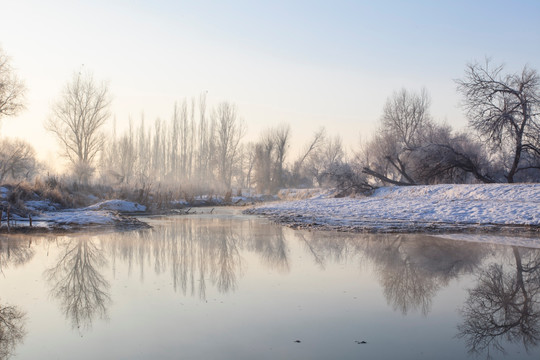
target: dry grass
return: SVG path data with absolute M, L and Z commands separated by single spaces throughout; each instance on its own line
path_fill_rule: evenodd
M 178 205 L 173 204 L 174 200 L 184 200 L 190 204 L 195 204 L 198 196 L 206 195 L 208 204 L 221 198 L 226 204 L 231 202 L 233 193 L 232 189 L 220 194 L 213 189 L 204 189 L 191 184 L 184 186 L 177 184 L 168 186 L 145 184 L 137 187 L 124 185 L 113 188 L 112 186 L 101 184 L 84 185 L 67 178 L 63 178 L 56 176 L 48 176 L 41 178 L 36 178 L 33 182 L 25 181 L 1 185 L 10 190 L 6 199 L 10 207 L 22 213 L 26 213 L 25 202 L 31 200 L 47 200 L 52 203 L 59 204 L 61 208 L 78 208 L 88 206 L 100 201 L 112 199 L 121 199 L 136 202 L 146 206 L 150 210 L 166 210 Z M 237 190 L 240 195 L 241 190 Z

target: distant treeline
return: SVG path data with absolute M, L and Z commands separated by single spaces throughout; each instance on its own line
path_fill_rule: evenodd
M 55 135 L 70 165 L 69 172 L 76 182 L 87 185 L 90 181 L 116 186 L 145 189 L 150 187 L 195 193 L 222 192 L 234 189 L 255 189 L 261 193 L 272 193 L 283 187 L 335 186 L 345 193 L 369 190 L 382 185 L 414 185 L 418 184 L 492 182 L 539 182 L 540 175 L 540 78 L 536 70 L 525 67 L 518 73 L 505 73 L 503 66 L 494 66 L 488 62 L 467 64 L 464 77 L 456 82 L 469 123 L 467 130 L 456 131 L 449 125 L 435 121 L 430 114 L 430 98 L 427 90 L 414 91 L 402 89 L 390 95 L 382 110 L 377 130 L 352 153 L 345 152 L 339 135 L 329 136 L 325 129 L 313 129 L 313 136 L 295 159 L 290 153 L 291 130 L 288 124 L 271 125 L 253 142 L 243 141 L 245 127 L 234 104 L 226 102 L 208 108 L 205 95 L 175 103 L 169 120 L 155 120 L 149 123 L 142 117 L 137 121 L 130 120 L 128 129 L 121 133 L 103 134 L 104 125 L 110 121 L 111 98 L 106 83 L 97 84 L 90 73 L 75 73 L 64 89 L 45 123 L 45 128 Z M 45 168 L 37 162 L 33 148 L 26 141 L 3 139 L 0 143 L 0 182 L 30 179 L 45 172 Z M 14 74 L 7 56 L 0 48 L 0 118 L 14 115 L 24 109 L 24 85 Z

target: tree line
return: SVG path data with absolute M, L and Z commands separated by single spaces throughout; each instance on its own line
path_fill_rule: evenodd
M 537 182 L 540 178 L 540 79 L 537 71 L 526 66 L 516 73 L 507 73 L 502 65 L 496 66 L 487 60 L 483 63 L 467 64 L 463 78 L 455 80 L 469 124 L 466 130 L 455 130 L 448 124 L 436 121 L 430 114 L 430 97 L 427 90 L 402 89 L 390 94 L 383 108 L 376 131 L 352 153 L 346 153 L 339 135 L 331 137 L 325 129 L 317 129 L 296 158 L 290 155 L 291 127 L 284 123 L 269 127 L 254 141 L 244 141 L 246 127 L 234 103 L 224 102 L 209 107 L 205 94 L 175 103 L 167 120 L 147 121 L 142 114 L 138 120 L 129 119 L 129 127 L 122 132 L 104 133 L 105 126 L 110 120 L 111 97 L 106 83 L 98 83 L 89 72 L 75 73 L 65 86 L 44 125 L 57 139 L 70 166 L 70 174 L 79 182 L 100 181 L 107 184 L 139 188 L 147 186 L 178 187 L 202 192 L 252 188 L 259 192 L 272 193 L 283 187 L 335 186 L 344 193 L 367 190 L 386 185 L 408 185 L 450 183 Z M 31 178 L 43 171 L 31 145 L 21 140 L 0 139 L 0 181 Z M 14 73 L 8 56 L 0 48 L 0 117 L 12 116 L 24 109 L 24 84 Z

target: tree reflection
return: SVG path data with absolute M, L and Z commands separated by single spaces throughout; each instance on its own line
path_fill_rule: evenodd
M 395 310 L 406 314 L 412 311 L 419 311 L 426 316 L 431 309 L 432 300 L 439 290 L 448 285 L 449 281 L 463 274 L 473 272 L 487 254 L 484 246 L 472 243 L 465 244 L 450 240 L 424 235 L 383 234 L 371 235 L 350 235 L 330 233 L 321 233 L 297 232 L 296 235 L 304 245 L 306 251 L 317 265 L 324 269 L 326 262 L 331 259 L 337 262 L 346 261 L 358 257 L 361 262 L 370 262 L 378 276 L 385 296 L 388 303 Z
M 479 263 L 485 253 L 479 245 L 473 244 L 463 245 L 451 240 L 438 239 L 427 236 L 421 236 L 389 235 L 381 239 L 367 242 L 364 252 L 367 257 L 374 261 L 376 270 L 379 275 L 384 294 L 389 304 L 396 310 L 401 311 L 404 315 L 412 311 L 420 310 L 422 314 L 427 315 L 431 309 L 433 298 L 441 288 L 447 286 L 450 280 L 456 278 L 461 274 L 471 272 Z
M 31 260 L 35 253 L 31 245 L 31 240 L 24 240 L 16 236 L 12 236 L 8 237 L 0 237 L 0 272 L 6 267 L 11 265 L 16 266 L 22 265 L 26 263 Z
M 232 290 L 235 290 L 237 285 L 237 270 L 239 270 L 241 264 L 239 251 L 238 250 L 238 237 L 229 229 L 221 228 L 215 240 L 216 246 L 214 250 L 216 253 L 215 260 L 217 261 L 216 266 L 213 266 L 212 277 L 213 281 L 216 285 L 219 291 L 225 293 Z
M 290 268 L 288 245 L 282 227 L 262 225 L 255 221 L 240 222 L 236 219 L 205 219 L 185 217 L 167 218 L 165 225 L 155 224 L 154 230 L 145 230 L 128 234 L 112 234 L 113 241 L 105 242 L 112 259 L 113 270 L 117 260 L 126 261 L 130 274 L 135 270 L 142 279 L 149 266 L 158 274 L 168 271 L 171 275 L 172 283 L 175 291 L 179 291 L 185 295 L 197 296 L 202 300 L 206 300 L 208 288 L 213 287 L 222 294 L 237 290 L 238 280 L 242 274 L 244 261 L 240 250 L 251 251 L 259 255 L 265 264 L 279 271 L 288 272 Z
M 25 314 L 15 306 L 4 306 L 0 305 L 0 359 L 2 360 L 10 358 L 14 354 L 16 346 L 21 343 L 25 335 L 24 323 L 25 321 Z
M 273 269 L 287 274 L 290 270 L 289 248 L 283 231 L 285 230 L 280 226 L 273 226 L 266 229 L 264 236 L 262 236 L 256 232 L 249 235 L 249 248 L 259 254 L 264 263 Z
M 168 221 L 166 226 L 160 228 L 159 231 L 149 230 L 131 233 L 129 237 L 124 234 L 114 234 L 115 241 L 106 242 L 112 255 L 113 267 L 118 257 L 127 262 L 130 274 L 136 267 L 142 280 L 147 265 L 153 266 L 154 271 L 159 274 L 165 271 L 170 271 L 174 289 L 193 296 L 198 295 L 202 300 L 206 300 L 207 285 L 214 285 L 220 293 L 225 293 L 236 290 L 238 278 L 242 267 L 242 261 L 239 250 L 246 238 L 243 234 L 243 228 L 229 223 L 198 220 L 186 218 L 176 218 Z
M 488 355 L 491 348 L 504 352 L 504 341 L 513 342 L 521 342 L 527 350 L 531 347 L 538 345 L 540 338 L 540 252 L 535 250 L 512 247 L 512 266 L 505 266 L 498 264 L 492 264 L 479 274 L 477 286 L 469 290 L 469 296 L 462 310 L 464 320 L 458 327 L 458 336 L 466 339 L 467 346 L 470 352 L 476 353 L 486 351 Z
M 152 230 L 146 230 L 136 233 L 112 235 L 115 239 L 106 243 L 112 256 L 113 267 L 118 258 L 128 263 L 130 271 L 138 269 L 141 279 L 149 265 L 158 274 L 170 270 L 174 290 L 206 300 L 208 288 L 213 286 L 220 294 L 236 290 L 241 275 L 243 262 L 241 251 L 254 253 L 270 268 L 286 273 L 290 271 L 290 244 L 285 234 L 289 230 L 282 227 L 235 219 L 207 219 L 183 217 L 167 219 L 163 226 L 159 224 Z M 412 311 L 419 311 L 425 315 L 431 310 L 432 300 L 440 289 L 448 285 L 449 281 L 463 274 L 473 272 L 487 254 L 485 246 L 472 243 L 467 244 L 430 236 L 406 235 L 366 235 L 301 231 L 292 232 L 313 262 L 323 270 L 329 262 L 364 261 L 375 268 L 388 303 L 396 310 L 406 314 Z
M 107 307 L 110 302 L 110 296 L 108 292 L 110 285 L 103 275 L 99 272 L 99 268 L 105 265 L 106 261 L 102 250 L 92 239 L 85 237 L 83 238 L 73 238 L 62 244 L 64 250 L 55 266 L 45 271 L 45 276 L 52 286 L 51 295 L 60 300 L 62 309 L 66 317 L 70 319 L 74 328 L 90 328 L 95 317 L 107 318 Z

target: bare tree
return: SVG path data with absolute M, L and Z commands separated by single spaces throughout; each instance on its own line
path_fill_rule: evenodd
M 383 115 L 381 121 L 383 131 L 390 132 L 395 135 L 396 140 L 400 142 L 402 147 L 411 148 L 420 142 L 425 130 L 433 122 L 429 113 L 429 109 L 431 101 L 425 88 L 416 93 L 403 88 L 399 91 L 395 92 L 392 96 L 388 98 L 383 110 Z
M 276 154 L 275 165 L 275 176 L 274 176 L 276 187 L 283 187 L 285 183 L 284 174 L 284 164 L 287 151 L 289 147 L 290 137 L 290 126 L 287 124 L 281 124 L 272 131 L 274 139 L 275 145 Z
M 138 185 L 142 187 L 147 185 L 148 181 L 150 166 L 150 136 L 146 133 L 145 122 L 144 114 L 141 114 L 141 118 L 139 127 L 137 131 L 137 156 L 136 167 L 137 181 Z
M 384 182 L 399 185 L 409 185 L 416 184 L 407 165 L 407 158 L 412 150 L 419 146 L 425 139 L 427 130 L 433 126 L 433 122 L 429 113 L 430 100 L 426 90 L 424 89 L 417 93 L 403 89 L 389 97 L 383 109 L 383 114 L 381 120 L 381 126 L 377 134 L 372 141 L 372 146 L 379 148 L 376 152 L 375 163 L 367 163 L 364 172 Z
M 303 168 L 306 162 L 321 146 L 324 142 L 326 137 L 326 132 L 325 128 L 321 128 L 314 133 L 313 137 L 309 143 L 305 147 L 303 151 L 299 157 L 294 163 L 292 173 L 293 179 L 293 183 L 296 184 L 300 183 L 303 176 L 302 177 Z
M 97 85 L 90 73 L 74 73 L 72 80 L 66 84 L 60 99 L 52 108 L 52 114 L 45 123 L 45 128 L 55 134 L 63 148 L 64 154 L 76 169 L 90 169 L 97 155 L 102 148 L 104 137 L 99 132 L 109 117 L 109 109 L 111 101 L 107 87 L 104 83 Z M 79 179 L 84 182 L 88 181 L 88 174 L 83 174 Z
M 232 171 L 234 162 L 238 153 L 238 149 L 240 141 L 244 134 L 245 130 L 244 125 L 238 120 L 235 106 L 227 102 L 223 102 L 216 107 L 214 111 L 214 118 L 216 122 L 216 151 L 218 176 L 220 180 L 227 189 L 231 186 Z
M 244 163 L 245 181 L 245 185 L 248 189 L 252 187 L 252 179 L 256 158 L 256 144 L 252 142 L 248 142 L 244 147 Z
M 10 59 L 1 47 L 0 50 L 0 119 L 5 116 L 12 116 L 16 114 L 24 108 L 24 99 L 25 87 L 23 83 L 16 75 L 10 63 Z
M 273 161 L 272 158 L 275 151 L 274 147 L 275 143 L 270 131 L 267 131 L 262 134 L 260 139 L 256 145 L 254 150 L 255 154 L 254 164 L 256 185 L 259 192 L 272 191 L 272 165 Z
M 30 179 L 35 175 L 38 170 L 39 166 L 35 156 L 35 151 L 31 145 L 24 141 L 20 140 L 15 140 L 5 139 L 0 142 L 0 182 L 10 179 L 14 180 L 23 179 Z
M 340 135 L 335 135 L 337 136 L 327 138 L 319 149 L 313 152 L 306 164 L 306 172 L 309 173 L 312 178 L 315 178 L 319 186 L 324 185 L 325 181 L 328 180 L 329 170 L 332 169 L 332 173 L 335 173 L 334 170 L 343 170 L 340 166 L 343 162 L 345 154 Z
M 209 156 L 209 144 L 208 123 L 206 115 L 206 94 L 204 93 L 199 96 L 198 106 L 199 114 L 198 135 L 198 139 L 196 167 L 197 179 L 200 183 L 204 180 L 208 180 Z
M 540 77 L 536 71 L 525 66 L 520 73 L 508 74 L 503 73 L 503 65 L 491 67 L 488 59 L 484 64 L 476 63 L 467 65 L 464 79 L 457 80 L 458 90 L 464 97 L 464 105 L 469 121 L 469 125 L 504 158 L 503 160 L 506 180 L 511 183 L 515 181 L 517 173 L 532 166 L 522 161 L 523 155 L 527 153 L 536 157 L 540 156 L 540 144 L 537 140 L 540 129 L 539 113 L 540 109 Z

